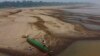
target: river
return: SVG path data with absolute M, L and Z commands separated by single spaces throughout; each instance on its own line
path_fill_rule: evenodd
M 66 19 L 64 19 L 64 21 L 69 22 L 77 23 L 80 24 L 86 28 L 91 30 L 95 30 L 100 31 L 100 6 L 95 6 L 91 7 L 85 7 L 81 8 L 83 7 L 79 8 L 71 9 L 66 9 L 68 8 L 62 9 L 68 12 L 71 12 L 75 14 L 70 16 L 70 17 L 66 15 Z
M 74 43 L 66 49 L 60 54 L 57 56 L 99 56 L 100 54 L 100 40 L 92 40 L 90 41 L 86 40 L 88 41 L 78 41 Z

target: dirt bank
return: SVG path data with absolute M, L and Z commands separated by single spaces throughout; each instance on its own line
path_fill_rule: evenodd
M 0 11 L 1 12 L 0 15 L 0 52 L 7 53 L 11 54 L 15 56 L 17 53 L 18 55 L 16 56 L 44 56 L 44 53 L 39 50 L 35 47 L 30 45 L 26 40 L 27 39 L 22 37 L 26 35 L 31 35 L 32 37 L 38 39 L 36 40 L 40 41 L 39 39 L 43 38 L 45 40 L 46 44 L 48 47 L 52 52 L 51 54 L 54 56 L 56 54 L 60 52 L 64 49 L 68 47 L 69 45 L 75 41 L 79 40 L 92 39 L 99 39 L 100 33 L 96 31 L 91 31 L 86 29 L 80 25 L 79 24 L 75 24 L 67 22 L 65 22 L 61 19 L 64 18 L 65 18 L 64 11 L 60 10 L 52 9 L 36 9 L 38 10 L 34 9 L 19 9 L 15 10 L 9 10 L 9 12 L 5 10 L 4 11 Z M 70 15 L 72 15 L 72 13 L 67 13 Z M 37 35 L 40 33 L 40 36 Z M 2 14 L 3 13 L 5 14 Z M 45 36 L 46 35 L 48 36 Z M 11 52 L 8 52 L 9 51 Z

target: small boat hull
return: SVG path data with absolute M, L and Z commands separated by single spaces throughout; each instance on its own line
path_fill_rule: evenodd
M 27 40 L 30 44 L 35 46 L 39 49 L 44 52 L 49 52 L 48 48 L 40 42 L 30 37 L 28 37 Z

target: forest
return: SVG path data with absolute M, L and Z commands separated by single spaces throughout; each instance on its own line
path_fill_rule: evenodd
M 45 2 L 41 1 L 37 2 L 31 1 L 3 1 L 5 2 L 0 2 L 0 8 L 4 8 L 15 7 L 35 7 L 42 6 L 46 6 L 59 5 L 63 5 L 67 3 L 59 2 Z
M 71 1 L 71 3 L 61 2 L 50 2 L 38 1 L 39 2 L 33 1 L 2 1 L 4 2 L 0 2 L 0 8 L 7 8 L 20 7 L 33 7 L 44 6 L 48 6 L 61 5 L 74 4 L 80 4 L 78 2 L 74 3 L 76 2 L 72 3 Z M 83 4 L 84 4 L 84 3 L 83 2 Z

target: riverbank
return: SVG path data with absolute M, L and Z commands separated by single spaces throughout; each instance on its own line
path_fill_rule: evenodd
M 26 38 L 23 38 L 23 36 L 27 35 L 31 35 L 31 36 L 39 41 L 40 41 L 39 39 L 43 38 L 45 40 L 48 47 L 51 51 L 54 51 L 50 54 L 55 55 L 57 54 L 66 48 L 70 45 L 75 41 L 80 40 L 85 40 L 90 39 L 88 40 L 94 39 L 100 39 L 100 38 L 99 38 L 100 34 L 98 31 L 92 31 L 85 28 L 79 24 L 77 24 L 69 22 L 64 22 L 66 21 L 62 19 L 65 19 L 67 14 L 68 17 L 70 16 L 73 17 L 72 13 L 73 14 L 75 13 L 65 12 L 67 13 L 66 15 L 63 10 L 51 9 L 13 9 L 11 10 L 1 10 L 0 13 L 0 52 L 3 53 L 7 53 L 12 55 L 13 56 L 26 56 L 24 55 L 31 56 L 39 56 L 41 53 L 41 56 L 43 56 L 44 53 L 43 53 L 39 50 L 33 46 L 31 46 L 28 42 L 27 44 Z M 41 36 L 36 37 L 40 32 Z M 44 36 L 47 35 L 46 37 Z M 11 52 L 8 52 L 9 51 Z

